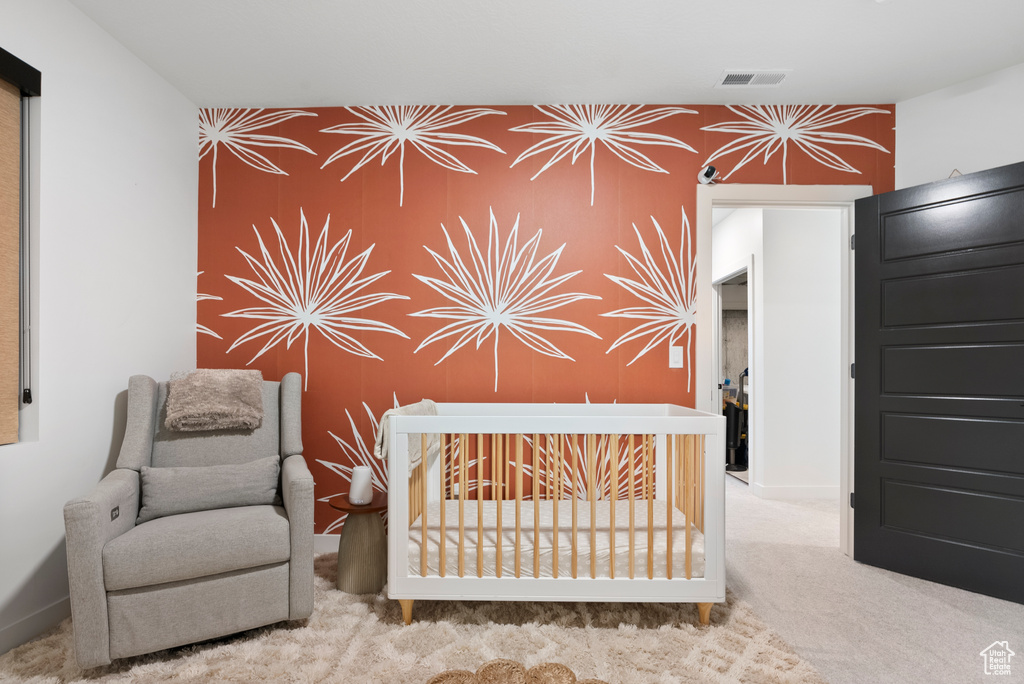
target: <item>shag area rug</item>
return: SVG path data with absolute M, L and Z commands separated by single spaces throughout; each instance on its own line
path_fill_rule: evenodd
M 75 663 L 70 619 L 35 640 L 0 656 L 0 682 L 42 684 L 74 682 L 349 682 L 422 684 L 447 670 L 475 671 L 494 659 L 509 659 L 529 668 L 555 662 L 571 670 L 579 680 L 596 679 L 615 684 L 666 684 L 678 682 L 823 683 L 821 676 L 754 615 L 747 604 L 729 595 L 726 603 L 713 606 L 710 627 L 699 627 L 696 606 L 687 604 L 554 603 L 416 601 L 413 625 L 403 626 L 400 605 L 382 595 L 349 595 L 335 590 L 336 553 L 318 555 L 315 562 L 315 609 L 308 621 L 287 622 L 212 641 L 122 660 L 106 667 L 83 672 Z

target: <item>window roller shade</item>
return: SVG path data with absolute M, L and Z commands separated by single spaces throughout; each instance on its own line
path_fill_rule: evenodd
M 21 96 L 19 88 L 0 79 L 0 445 L 18 441 L 20 302 L 20 182 L 21 160 Z

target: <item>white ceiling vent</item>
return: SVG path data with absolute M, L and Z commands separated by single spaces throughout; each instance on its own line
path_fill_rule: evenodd
M 790 70 L 724 70 L 714 87 L 719 88 L 726 88 L 777 87 L 782 84 Z

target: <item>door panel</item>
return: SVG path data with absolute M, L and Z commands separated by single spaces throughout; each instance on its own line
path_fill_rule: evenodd
M 1024 222 L 1024 163 L 860 200 L 856 207 L 856 322 L 857 376 L 855 390 L 855 560 L 1024 603 L 1024 462 Z
M 1024 520 L 1024 500 L 1014 497 L 993 496 L 987 493 L 918 484 L 888 481 L 884 485 L 883 510 L 883 525 L 890 527 L 931 536 L 937 540 L 978 545 L 1024 553 L 1024 525 L 1005 525 L 993 526 L 986 523 L 992 519 L 1009 520 Z
M 901 461 L 929 466 L 958 468 L 967 470 L 988 471 L 1024 476 L 1024 460 L 1019 457 L 1020 446 L 1024 443 L 1024 421 L 1020 421 L 925 415 L 906 415 L 882 413 L 882 460 Z
M 1018 344 L 947 345 L 920 347 L 889 347 L 883 351 L 883 393 L 979 397 L 1012 397 L 1020 395 L 1024 378 L 1024 343 Z
M 888 212 L 882 218 L 884 260 L 891 260 L 932 255 L 947 252 L 1009 244 L 1021 241 L 1024 237 L 1014 227 L 1015 218 L 1024 213 L 1024 196 L 1012 189 L 1008 191 L 990 195 L 972 195 L 929 206 L 917 206 L 906 212 Z M 989 218 L 983 223 L 976 221 L 979 214 Z
M 1024 320 L 1024 297 L 1011 296 L 1014 287 L 1024 281 L 1024 266 L 1011 266 L 949 274 L 914 277 L 883 283 L 883 322 L 886 327 L 920 325 L 934 325 L 1002 321 Z M 1006 296 L 993 296 L 993 293 L 1001 293 Z

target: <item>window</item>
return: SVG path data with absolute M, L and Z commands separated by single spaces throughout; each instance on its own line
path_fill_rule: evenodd
M 22 359 L 29 346 L 22 343 L 27 308 L 21 304 L 28 299 L 25 289 L 28 282 L 23 273 L 23 248 L 27 247 L 26 216 L 27 176 L 25 166 L 28 162 L 25 147 L 27 119 L 23 114 L 27 97 L 40 94 L 40 72 L 0 48 L 0 445 L 18 441 L 18 414 L 22 401 L 31 402 L 31 380 L 24 372 L 31 366 Z

